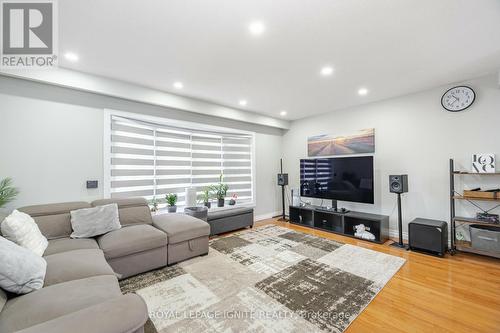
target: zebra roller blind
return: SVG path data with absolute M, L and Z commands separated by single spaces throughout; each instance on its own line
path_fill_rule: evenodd
M 252 156 L 253 134 L 246 134 L 213 132 L 181 127 L 168 126 L 112 115 L 111 120 L 110 160 L 109 194 L 113 198 L 140 196 L 149 199 L 153 198 L 162 199 L 168 193 L 177 193 L 179 206 L 185 205 L 185 191 L 187 187 L 195 187 L 199 197 L 204 188 L 219 181 L 219 176 L 223 174 L 225 183 L 229 185 L 228 199 L 235 193 L 238 197 L 237 204 L 253 202 L 252 173 Z

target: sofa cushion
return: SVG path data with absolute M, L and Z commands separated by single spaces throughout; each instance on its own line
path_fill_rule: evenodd
M 22 330 L 15 333 L 140 333 L 144 332 L 143 328 L 148 318 L 148 314 L 147 307 L 144 301 L 140 296 L 130 293 L 86 308 Z M 145 332 L 155 332 L 158 331 L 150 326 L 154 325 L 149 321 L 150 329 Z
M 24 294 L 42 288 L 46 271 L 46 261 L 41 257 L 29 250 L 18 245 L 3 237 L 0 237 L 0 287 L 7 291 L 19 294 Z
M 143 198 L 137 197 L 139 198 L 106 199 L 96 200 L 91 203 L 93 207 L 111 204 L 116 203 L 119 209 L 119 216 L 120 222 L 122 226 L 142 224 L 152 224 L 151 212 L 146 200 Z
M 45 278 L 44 287 L 64 282 L 90 277 L 102 275 L 114 275 L 113 271 L 105 259 L 102 250 L 98 249 L 82 249 L 50 255 L 44 257 L 47 263 L 47 269 Z
M 205 236 L 207 237 L 210 233 L 210 225 L 204 221 L 185 214 L 163 214 L 159 215 L 156 215 L 153 220 L 153 225 L 157 228 L 168 234 L 168 243 L 173 244 Z
M 78 209 L 91 207 L 89 203 L 85 202 L 69 202 L 65 203 L 61 203 L 41 205 L 28 206 L 17 209 L 33 217 L 43 235 L 48 239 L 51 239 L 63 237 L 68 237 L 72 231 L 70 220 L 70 211 Z
M 67 238 L 61 238 L 57 239 L 49 240 L 48 246 L 44 253 L 44 256 L 75 250 L 84 249 L 100 249 L 95 239 L 91 238 L 74 239 L 65 237 Z
M 118 208 L 117 204 L 106 205 L 75 210 L 70 212 L 71 216 L 71 223 L 73 231 L 70 237 L 73 238 L 87 238 L 102 235 L 111 231 L 120 229 L 121 225 L 118 216 Z
M 167 246 L 167 235 L 163 232 L 149 225 L 132 225 L 108 233 L 97 238 L 99 246 L 103 251 L 106 259 L 111 259 L 149 250 L 164 246 Z
M 48 244 L 46 237 L 42 235 L 37 225 L 32 217 L 25 213 L 15 210 L 1 222 L 1 230 L 4 237 L 25 248 L 30 250 L 36 254 L 42 256 Z
M 89 278 L 71 281 L 50 286 L 36 291 L 29 294 L 17 297 L 9 300 L 0 314 L 0 332 L 4 333 L 8 333 L 26 328 L 103 302 L 116 297 L 120 297 L 121 294 L 116 276 L 106 275 Z

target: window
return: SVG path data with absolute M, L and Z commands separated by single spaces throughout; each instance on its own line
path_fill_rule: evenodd
M 149 199 L 163 199 L 167 193 L 177 193 L 179 206 L 185 205 L 185 190 L 189 187 L 195 187 L 199 197 L 204 188 L 219 181 L 219 175 L 224 174 L 224 181 L 229 187 L 227 200 L 234 194 L 238 195 L 237 204 L 253 203 L 253 150 L 254 134 L 247 132 L 243 133 L 228 129 L 210 127 L 205 125 L 167 120 L 162 118 L 149 117 L 112 111 L 106 111 L 105 116 L 105 127 L 109 132 L 105 134 L 104 146 L 105 170 L 105 196 L 113 198 L 118 198 L 139 196 Z

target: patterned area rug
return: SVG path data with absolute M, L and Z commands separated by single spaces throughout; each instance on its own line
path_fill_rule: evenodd
M 148 306 L 150 318 L 146 326 L 146 333 L 188 332 L 343 332 L 363 310 L 406 261 L 402 258 L 294 231 L 279 226 L 270 225 L 247 230 L 211 240 L 209 256 L 200 257 L 169 267 L 139 275 L 120 282 L 123 293 L 134 292 L 143 297 Z

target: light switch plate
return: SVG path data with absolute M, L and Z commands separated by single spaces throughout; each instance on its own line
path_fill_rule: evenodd
M 96 180 L 88 180 L 86 183 L 86 188 L 89 189 L 93 189 L 98 188 L 98 181 Z

